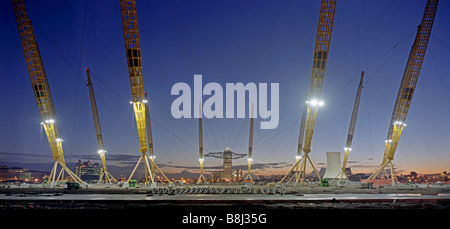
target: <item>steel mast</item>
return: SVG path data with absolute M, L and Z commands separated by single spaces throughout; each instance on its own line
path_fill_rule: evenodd
M 200 175 L 197 182 L 198 183 L 204 182 L 204 183 L 208 184 L 208 182 L 206 178 L 203 173 L 203 165 L 204 161 L 203 148 L 203 136 L 202 117 L 202 110 L 201 112 L 202 105 L 200 101 L 199 103 L 199 115 L 200 113 L 199 122 L 199 155 L 200 171 Z
M 151 125 L 151 122 L 149 110 L 149 103 L 146 92 L 144 92 L 144 98 L 143 102 L 145 105 L 146 128 L 148 144 L 148 156 L 151 162 L 151 167 L 150 165 L 151 171 L 151 175 L 154 179 L 156 175 L 155 172 L 155 168 L 154 164 L 155 159 L 153 141 Z M 147 170 L 145 172 L 147 175 Z
M 345 174 L 345 170 L 349 155 L 350 151 L 352 151 L 351 147 L 354 134 L 359 107 L 360 102 L 360 98 L 363 86 L 363 82 L 364 72 L 362 70 L 360 80 L 354 104 L 349 127 L 348 132 L 345 150 L 344 157 L 343 161 L 342 170 L 336 177 L 340 176 L 339 180 L 341 180 L 344 176 L 348 179 L 347 175 Z
M 120 0 L 121 12 L 124 38 L 128 69 L 132 95 L 133 100 L 131 102 L 133 105 L 137 126 L 140 144 L 140 151 L 142 154 L 140 158 L 128 179 L 128 183 L 132 178 L 141 161 L 144 160 L 145 168 L 145 183 L 148 184 L 148 176 L 150 176 L 152 185 L 155 185 L 153 174 L 150 167 L 150 164 L 160 171 L 160 172 L 168 182 L 171 182 L 167 178 L 153 161 L 147 154 L 148 150 L 146 128 L 146 117 L 145 106 L 146 100 L 144 96 L 143 80 L 141 56 L 140 42 L 137 18 L 136 4 L 135 0 Z
M 254 183 L 253 182 L 251 175 L 251 167 L 253 159 L 252 160 L 253 146 L 253 139 L 254 121 L 254 105 L 252 102 L 251 116 L 250 120 L 249 139 L 248 156 L 247 161 L 248 159 L 248 173 L 245 179 L 244 178 L 244 182 L 250 183 Z
M 336 5 L 336 0 L 322 0 L 317 31 L 315 46 L 310 88 L 309 93 L 309 97 L 306 103 L 308 104 L 305 131 L 305 137 L 303 147 L 303 151 L 304 153 L 301 159 L 296 162 L 290 171 L 291 171 L 301 162 L 300 170 L 303 174 L 301 181 L 303 184 L 305 179 L 307 160 L 309 162 L 319 180 L 320 180 L 320 176 L 309 156 L 314 129 L 319 107 L 323 105 L 323 103 L 320 99 L 321 95 L 323 82 L 329 51 Z
M 389 165 L 391 177 L 393 183 L 398 183 L 392 163 L 399 139 L 403 129 L 406 126 L 405 121 L 410 106 L 417 82 L 425 54 L 432 28 L 439 0 L 428 0 L 424 14 L 421 23 L 418 27 L 417 32 L 407 63 L 397 97 L 390 123 L 389 128 L 382 164 L 378 170 L 368 178 L 365 182 L 376 178 L 379 173 L 384 170 L 387 165 Z
M 52 187 L 59 179 L 64 177 L 63 172 L 65 170 L 73 180 L 78 183 L 85 183 L 67 167 L 64 157 L 62 145 L 62 141 L 58 127 L 54 106 L 42 59 L 39 49 L 32 27 L 31 20 L 29 20 L 24 1 L 22 0 L 12 0 L 13 6 L 18 29 L 25 58 L 31 82 L 35 97 L 40 113 L 42 120 L 41 124 L 44 128 L 55 162 L 49 177 L 48 182 Z M 57 165 L 61 165 L 62 169 L 56 179 Z
M 85 68 L 87 75 L 87 85 L 89 89 L 92 112 L 94 122 L 95 130 L 98 146 L 98 152 L 100 156 L 102 164 L 103 170 L 99 177 L 99 179 L 98 183 L 102 183 L 103 177 L 107 183 L 117 182 L 117 180 L 107 171 L 105 155 L 106 151 L 104 148 L 101 127 L 98 112 L 96 101 L 95 97 L 89 69 Z
M 166 181 L 170 182 L 168 178 L 165 175 L 158 167 L 155 162 L 156 157 L 154 153 L 154 147 L 152 134 L 151 121 L 149 109 L 149 101 L 147 97 L 147 93 L 145 91 L 144 93 L 144 98 L 143 102 L 145 105 L 146 128 L 147 133 L 148 145 L 148 159 L 150 160 L 151 164 L 150 169 L 151 167 L 151 176 L 153 176 L 153 178 L 158 178 L 155 173 L 155 169 L 159 171 Z
M 307 111 L 308 104 L 306 103 L 308 96 L 308 94 L 306 94 L 302 112 L 301 121 L 300 127 L 298 144 L 296 158 L 296 166 L 293 166 L 289 172 L 285 175 L 279 183 L 282 183 L 289 175 L 295 168 L 295 172 L 294 175 L 287 181 L 290 182 L 290 180 L 294 179 L 297 184 L 299 180 L 301 175 L 299 169 L 299 163 L 298 163 L 301 158 L 302 148 L 305 130 L 305 126 Z

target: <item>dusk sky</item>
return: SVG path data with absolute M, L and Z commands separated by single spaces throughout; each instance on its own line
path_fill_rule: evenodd
M 170 94 L 172 86 L 181 81 L 193 87 L 194 74 L 203 74 L 203 85 L 212 82 L 219 83 L 224 89 L 226 83 L 279 83 L 280 93 L 279 126 L 275 129 L 263 130 L 259 128 L 260 118 L 255 119 L 253 160 L 253 173 L 257 175 L 286 174 L 295 160 L 304 95 L 309 91 L 314 46 L 320 7 L 320 0 L 224 0 L 214 1 L 154 0 L 150 1 L 136 0 L 142 55 L 144 88 L 149 94 L 156 162 L 165 173 L 176 173 L 184 171 L 199 172 L 198 153 L 198 119 L 174 119 L 171 114 L 171 104 L 177 97 Z M 64 156 L 71 167 L 77 160 L 100 162 L 91 110 L 85 68 L 90 68 L 106 150 L 106 160 L 109 170 L 115 177 L 128 176 L 141 155 L 131 98 L 119 1 L 101 0 L 46 0 L 28 1 L 26 5 L 40 50 L 54 103 L 63 144 Z M 325 104 L 319 111 L 312 143 L 310 157 L 318 168 L 326 167 L 326 152 L 341 152 L 342 159 L 352 110 L 361 71 L 366 71 L 357 123 L 348 165 L 355 172 L 372 173 L 380 166 L 392 111 L 410 50 L 425 8 L 426 0 L 338 0 L 327 67 L 324 80 L 322 98 Z M 440 1 L 427 50 L 408 117 L 393 161 L 397 173 L 426 173 L 450 171 L 450 5 L 450 1 Z M 33 93 L 18 32 L 11 1 L 3 0 L 0 5 L 0 164 L 49 171 L 54 163 Z M 237 153 L 248 153 L 249 118 L 217 119 L 203 118 L 204 153 L 222 151 L 227 147 Z M 207 173 L 221 168 L 222 160 L 206 157 L 204 164 Z M 233 161 L 233 167 L 246 169 L 247 158 Z M 202 96 L 204 101 L 210 96 Z

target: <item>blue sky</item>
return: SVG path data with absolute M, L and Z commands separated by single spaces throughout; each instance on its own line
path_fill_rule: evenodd
M 184 81 L 193 87 L 193 74 L 203 74 L 203 83 L 216 82 L 225 87 L 225 83 L 280 83 L 280 122 L 278 128 L 271 130 L 255 129 L 253 158 L 256 174 L 284 174 L 295 160 L 303 97 L 309 89 L 313 54 L 320 3 L 314 0 L 268 1 L 247 0 L 199 1 L 166 0 L 138 1 L 137 5 L 143 64 L 144 86 L 151 99 L 150 107 L 156 158 L 164 171 L 177 172 L 186 170 L 198 172 L 198 119 L 174 119 L 170 113 L 170 105 L 176 97 L 169 94 L 173 84 Z M 119 1 L 73 1 L 41 0 L 25 1 L 41 53 L 54 102 L 63 143 L 64 153 L 69 163 L 84 160 L 99 161 L 84 67 L 90 68 L 101 122 L 108 166 L 128 175 L 140 155 L 136 125 L 130 101 L 131 95 L 126 63 Z M 310 155 L 317 167 L 325 166 L 327 152 L 344 150 L 350 117 L 361 71 L 366 71 L 359 113 L 349 165 L 356 172 L 372 173 L 381 163 L 388 126 L 400 82 L 415 34 L 426 4 L 426 0 L 382 0 L 378 1 L 358 0 L 338 0 L 329 56 L 322 93 L 325 105 L 319 112 Z M 405 173 L 416 171 L 420 173 L 450 171 L 450 80 L 448 76 L 450 56 L 450 2 L 440 1 L 429 44 L 413 100 L 394 160 L 397 171 Z M 33 94 L 17 29 L 11 2 L 2 0 L 0 10 L 0 108 L 0 164 L 12 165 L 50 170 L 52 161 L 50 148 L 40 125 L 40 117 Z M 204 119 L 204 153 L 220 151 L 228 147 L 237 153 L 247 153 L 249 123 L 247 119 Z M 205 158 L 205 169 L 219 169 L 222 161 L 212 158 Z M 246 165 L 246 158 L 235 160 L 234 165 Z

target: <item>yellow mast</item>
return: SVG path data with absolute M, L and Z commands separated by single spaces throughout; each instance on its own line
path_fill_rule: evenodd
M 301 182 L 303 184 L 305 179 L 307 160 L 310 164 L 320 181 L 320 177 L 309 155 L 311 151 L 311 145 L 314 129 L 319 107 L 323 105 L 323 103 L 320 99 L 321 95 L 323 82 L 329 51 L 331 37 L 336 5 L 336 0 L 322 0 L 321 5 L 314 52 L 314 56 L 313 63 L 310 88 L 307 102 L 307 111 L 305 131 L 305 137 L 303 147 L 303 156 L 299 159 L 297 161 L 289 172 L 289 173 L 300 164 L 300 170 L 302 175 Z M 283 178 L 280 183 L 284 180 Z M 298 178 L 296 182 L 297 184 Z
M 147 101 L 144 96 L 143 80 L 139 32 L 138 28 L 136 4 L 135 0 L 120 0 L 123 30 L 125 44 L 125 48 L 128 66 L 128 70 L 133 101 L 132 101 L 138 132 L 140 144 L 140 151 L 142 154 L 139 160 L 128 179 L 128 183 L 131 180 L 137 168 L 142 160 L 144 160 L 145 168 L 145 183 L 148 184 L 148 177 L 150 177 L 151 183 L 154 184 L 154 179 L 150 164 L 158 170 L 169 183 L 170 181 L 162 172 L 154 162 L 147 154 L 148 150 L 146 128 L 146 119 L 145 104 Z
M 35 97 L 40 113 L 42 120 L 41 124 L 44 128 L 55 162 L 47 183 L 54 185 L 56 181 L 57 181 L 64 177 L 63 171 L 67 172 L 74 181 L 78 183 L 84 183 L 81 179 L 72 172 L 66 165 L 63 152 L 62 141 L 59 131 L 54 107 L 51 94 L 39 48 L 32 28 L 31 20 L 29 20 L 24 1 L 22 0 L 12 0 L 13 6 L 18 29 L 25 58 L 31 82 Z M 61 165 L 62 169 L 56 179 L 57 165 Z
M 434 20 L 439 0 L 428 0 L 421 24 L 418 27 L 416 36 L 413 44 L 411 50 L 398 93 L 391 120 L 389 127 L 389 129 L 382 163 L 378 170 L 365 181 L 373 180 L 389 164 L 391 177 L 393 183 L 398 183 L 394 170 L 393 164 L 392 163 L 399 139 L 403 129 L 406 126 L 405 121 L 412 99 L 418 79 L 420 71 L 426 51 Z

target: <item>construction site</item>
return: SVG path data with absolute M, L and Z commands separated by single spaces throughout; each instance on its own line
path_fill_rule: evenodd
M 300 91 L 304 96 L 296 99 L 300 102 L 295 112 L 300 121 L 292 125 L 298 135 L 294 136 L 295 150 L 288 153 L 290 158 L 280 175 L 270 180 L 262 179 L 261 173 L 255 174 L 255 161 L 261 160 L 258 154 L 263 147 L 253 147 L 256 139 L 254 122 L 262 102 L 247 103 L 248 118 L 246 122 L 237 124 L 237 128 L 249 131 L 247 136 L 239 135 L 237 139 L 245 139 L 245 147 L 218 147 L 206 151 L 203 144 L 217 136 L 232 139 L 211 127 L 210 119 L 203 115 L 209 101 L 195 100 L 194 93 L 193 112 L 200 115 L 186 132 L 194 133 L 195 149 L 181 148 L 181 162 L 193 159 L 184 151 L 193 151 L 199 156 L 195 158 L 197 165 L 189 165 L 197 179 L 172 178 L 165 168 L 178 166 L 171 163 L 156 160 L 160 155 L 157 149 L 159 136 L 154 137 L 153 125 L 161 116 L 153 116 L 152 109 L 154 100 L 151 91 L 144 88 L 144 82 L 157 81 L 154 76 L 144 76 L 142 59 L 147 54 L 141 44 L 138 15 L 145 12 L 135 0 L 122 0 L 105 3 L 120 5 L 120 15 L 111 14 L 117 23 L 121 18 L 124 43 L 112 45 L 121 47 L 123 56 L 121 60 L 127 67 L 130 94 L 122 96 L 131 98 L 128 115 L 132 111 L 133 130 L 138 135 L 131 136 L 139 147 L 139 152 L 134 153 L 135 160 L 126 174 L 115 174 L 109 170 L 109 156 L 114 157 L 115 149 L 103 139 L 104 131 L 112 128 L 101 125 L 103 118 L 98 107 L 104 100 L 98 100 L 98 92 L 94 93 L 96 73 L 102 71 L 91 65 L 82 67 L 83 77 L 81 82 L 87 86 L 91 117 L 86 123 L 94 128 L 95 133 L 81 133 L 97 143 L 96 154 L 98 164 L 93 182 L 84 180 L 80 169 L 89 166 L 80 164 L 76 171 L 67 164 L 63 148 L 64 141 L 60 132 L 69 121 L 54 113 L 58 108 L 52 99 L 61 95 L 49 92 L 54 90 L 44 68 L 46 61 L 41 55 L 34 29 L 40 28 L 29 14 L 24 0 L 11 0 L 24 58 L 26 65 L 20 65 L 28 71 L 30 82 L 24 88 L 33 92 L 37 107 L 32 114 L 35 119 L 40 117 L 40 127 L 43 132 L 53 159 L 50 173 L 43 178 L 42 183 L 33 184 L 8 182 L 0 183 L 0 209 L 138 209 L 161 210 L 167 213 L 173 208 L 188 210 L 196 209 L 209 210 L 219 208 L 245 211 L 271 209 L 295 210 L 300 209 L 450 209 L 450 186 L 447 173 L 442 173 L 440 182 L 428 183 L 413 183 L 411 178 L 399 174 L 394 159 L 398 150 L 410 143 L 399 140 L 403 132 L 411 131 L 407 118 L 416 89 L 416 84 L 426 83 L 427 79 L 419 79 L 423 61 L 430 57 L 427 49 L 437 13 L 447 13 L 438 11 L 438 0 L 420 0 L 422 15 L 417 15 L 413 42 L 405 45 L 410 47 L 409 56 L 402 56 L 401 75 L 395 76 L 401 81 L 394 101 L 384 104 L 392 111 L 389 123 L 385 123 L 386 138 L 373 143 L 384 146 L 384 152 L 377 152 L 376 167 L 370 167 L 370 175 L 351 179 L 349 170 L 355 158 L 354 142 L 357 138 L 358 115 L 362 104 L 366 81 L 373 70 L 358 69 L 359 75 L 353 77 L 356 87 L 345 89 L 351 93 L 352 110 L 342 115 L 348 118 L 338 121 L 345 124 L 346 129 L 340 131 L 347 141 L 342 142 L 343 155 L 339 148 L 332 152 L 314 152 L 314 134 L 317 129 L 316 123 L 325 122 L 318 113 L 334 113 L 322 96 L 328 59 L 336 53 L 331 44 L 336 32 L 334 26 L 337 5 L 342 1 L 332 0 L 313 1 L 309 3 L 321 10 L 308 12 L 319 16 L 315 36 L 314 51 L 308 56 L 313 57 L 309 80 L 303 83 L 310 88 L 306 91 Z M 327 163 L 317 163 L 312 155 L 321 153 Z M 166 145 L 176 145 L 175 141 L 162 139 Z M 278 140 L 289 139 L 291 135 L 280 135 Z M 180 131 L 173 131 L 174 137 L 183 140 L 181 136 L 174 136 Z M 232 161 L 237 161 L 240 169 L 236 169 Z M 448 157 L 442 160 L 444 164 L 449 162 Z M 72 150 L 69 158 L 76 158 Z M 209 163 L 215 163 L 215 167 L 207 167 Z M 401 151 L 402 158 L 409 153 Z M 256 132 L 260 131 L 256 124 Z

